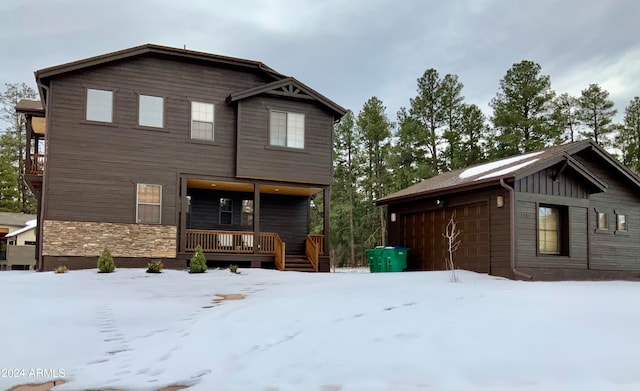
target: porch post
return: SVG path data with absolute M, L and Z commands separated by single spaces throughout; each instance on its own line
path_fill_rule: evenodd
M 33 158 L 31 150 L 32 142 L 31 138 L 33 134 L 32 125 L 31 120 L 32 122 L 32 116 L 25 116 L 26 120 L 26 151 L 25 174 L 27 175 L 31 173 L 31 162 Z M 37 140 L 35 146 L 37 155 L 37 149 L 38 143 Z
M 186 214 L 186 210 L 188 206 L 186 202 L 187 192 L 187 182 L 186 177 L 180 176 L 180 223 L 180 239 L 179 252 L 185 252 L 186 250 Z
M 254 192 L 253 229 L 253 253 L 255 254 L 259 252 L 260 217 L 260 183 L 254 183 Z
M 324 208 L 323 217 L 323 223 L 324 245 L 324 252 L 325 256 L 330 256 L 330 205 L 331 189 L 328 185 L 323 191 L 323 204 Z

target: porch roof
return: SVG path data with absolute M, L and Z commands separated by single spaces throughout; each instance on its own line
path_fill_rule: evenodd
M 239 182 L 215 180 L 203 179 L 187 179 L 187 188 L 194 188 L 214 190 L 238 192 L 254 192 L 254 182 Z M 269 194 L 276 194 L 300 196 L 309 196 L 322 192 L 323 188 L 275 184 L 259 184 L 260 193 Z

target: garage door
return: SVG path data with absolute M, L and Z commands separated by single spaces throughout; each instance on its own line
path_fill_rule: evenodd
M 446 241 L 443 235 L 446 225 L 451 217 L 455 212 L 455 220 L 461 232 L 459 249 L 454 253 L 454 262 L 458 268 L 483 273 L 489 273 L 489 220 L 487 203 L 483 202 L 456 207 L 405 214 L 401 216 L 402 227 L 403 245 L 410 248 L 408 255 L 408 269 L 413 270 L 445 270 Z

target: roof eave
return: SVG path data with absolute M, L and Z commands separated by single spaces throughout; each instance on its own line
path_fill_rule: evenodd
M 235 102 L 255 96 L 286 85 L 290 83 L 295 85 L 298 88 L 332 111 L 339 119 L 346 114 L 347 110 L 303 83 L 292 77 L 287 77 L 273 82 L 230 94 L 227 98 L 227 102 Z
M 441 195 L 447 193 L 455 193 L 483 188 L 486 188 L 500 185 L 500 180 L 510 181 L 516 177 L 512 174 L 507 175 L 498 176 L 485 179 L 462 183 L 455 185 L 419 192 L 393 197 L 383 197 L 375 202 L 376 206 L 381 206 L 430 197 Z
M 148 53 L 155 53 L 172 55 L 180 57 L 209 61 L 243 67 L 256 69 L 269 75 L 277 80 L 286 77 L 261 62 L 207 53 L 152 44 L 145 44 L 139 46 L 108 53 L 43 69 L 36 71 L 35 74 L 36 80 L 46 82 L 50 78 L 57 75 L 128 58 Z

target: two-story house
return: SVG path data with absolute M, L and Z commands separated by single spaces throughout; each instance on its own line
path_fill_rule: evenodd
M 208 261 L 285 269 L 329 270 L 329 204 L 332 175 L 333 126 L 346 112 L 343 108 L 297 80 L 281 74 L 259 62 L 149 44 L 35 71 L 42 103 L 23 101 L 15 108 L 27 118 L 28 147 L 27 182 L 39 198 L 37 259 L 39 270 L 49 270 L 63 264 L 70 268 L 94 268 L 102 248 L 109 247 L 119 267 L 146 267 L 147 261 L 161 259 L 167 267 L 184 267 L 198 244 L 204 248 Z M 324 204 L 324 235 L 310 235 L 310 203 L 321 193 Z

